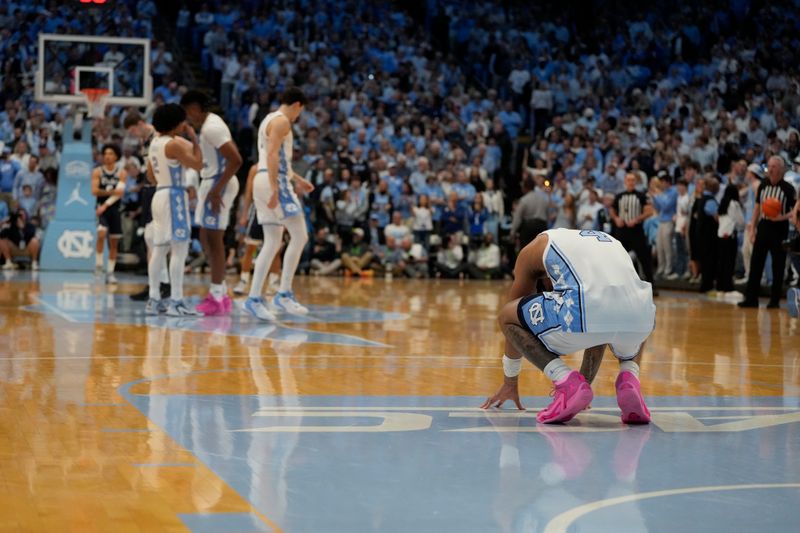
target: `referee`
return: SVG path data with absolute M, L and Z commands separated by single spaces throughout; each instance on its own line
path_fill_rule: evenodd
M 793 186 L 783 179 L 786 170 L 784 160 L 779 156 L 771 156 L 768 162 L 767 179 L 763 180 L 756 194 L 756 202 L 750 227 L 750 235 L 754 237 L 753 250 L 750 263 L 749 277 L 744 301 L 738 303 L 739 307 L 758 307 L 758 298 L 760 282 L 765 265 L 767 254 L 772 254 L 772 286 L 768 308 L 778 308 L 782 291 L 787 254 L 782 244 L 788 235 L 790 217 L 795 205 L 795 191 Z M 767 199 L 777 199 L 781 205 L 780 213 L 776 216 L 769 218 L 762 214 L 761 207 Z
M 635 190 L 638 179 L 634 173 L 627 173 L 624 179 L 625 190 L 616 196 L 610 212 L 615 225 L 613 236 L 619 240 L 627 251 L 634 251 L 641 265 L 645 280 L 653 284 L 652 261 L 652 254 L 644 230 L 644 222 L 652 213 L 652 207 L 648 198 L 644 193 Z

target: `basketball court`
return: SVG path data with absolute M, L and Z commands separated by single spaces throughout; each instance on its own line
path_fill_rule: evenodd
M 628 531 L 754 530 L 789 531 L 796 525 L 800 483 L 800 353 L 797 322 L 783 310 L 749 310 L 683 293 L 665 293 L 658 299 L 657 326 L 642 364 L 642 386 L 654 416 L 651 426 L 621 425 L 613 396 L 617 362 L 608 353 L 597 379 L 593 407 L 565 425 L 538 426 L 533 415 L 549 402 L 550 383 L 526 362 L 520 383 L 526 412 L 476 408 L 501 382 L 502 339 L 494 319 L 508 285 L 498 282 L 299 279 L 297 289 L 312 306 L 308 317 L 280 316 L 277 324 L 260 323 L 236 310 L 231 317 L 182 318 L 144 317 L 143 306 L 127 298 L 137 287 L 128 276 L 117 289 L 109 289 L 89 274 L 17 273 L 0 281 L 2 391 L 0 494 L 0 531 L 70 531 L 603 531 L 625 522 Z M 199 300 L 203 281 L 194 277 L 187 291 Z

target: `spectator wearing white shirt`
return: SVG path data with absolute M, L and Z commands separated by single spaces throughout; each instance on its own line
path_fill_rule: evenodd
M 222 69 L 221 94 L 220 103 L 223 109 L 233 111 L 231 99 L 234 86 L 239 76 L 241 66 L 236 55 L 230 47 L 226 49 L 222 62 Z M 228 111 L 226 115 L 230 114 Z
M 499 247 L 494 241 L 494 236 L 490 233 L 486 233 L 483 238 L 482 245 L 470 255 L 470 259 L 468 267 L 468 272 L 473 279 L 496 279 L 502 276 L 501 265 L 501 252 Z
M 159 42 L 155 50 L 151 51 L 151 68 L 154 80 L 154 84 L 157 86 L 161 84 L 163 77 L 171 74 L 172 70 L 173 57 L 171 53 L 167 50 L 164 42 Z
M 460 238 L 458 234 L 450 234 L 448 238 L 447 246 L 438 252 L 435 267 L 438 276 L 449 278 L 463 277 L 465 269 L 463 249 L 460 242 Z
M 384 232 L 387 242 L 390 236 L 396 241 L 401 243 L 406 238 L 411 236 L 410 229 L 403 223 L 402 214 L 398 211 L 394 211 L 392 218 L 392 222 L 385 227 Z
M 125 55 L 119 50 L 119 46 L 115 44 L 111 44 L 109 49 L 103 56 L 103 60 L 102 62 L 103 66 L 115 67 L 123 61 L 125 60 Z
M 585 230 L 590 230 L 594 229 L 598 212 L 603 209 L 603 205 L 598 200 L 598 192 L 591 188 L 588 193 L 588 201 L 580 206 L 577 213 L 577 221 L 578 229 Z
M 553 99 L 553 95 L 549 87 L 546 83 L 537 82 L 531 96 L 530 104 L 533 114 L 533 122 L 532 129 L 535 135 L 544 131 L 549 125 L 552 111 L 554 103 Z
M 709 144 L 709 138 L 705 135 L 700 135 L 697 139 L 695 146 L 691 153 L 692 159 L 700 164 L 703 169 L 709 167 L 716 168 L 718 156 L 717 150 L 713 145 Z
M 27 142 L 23 140 L 19 140 L 15 146 L 13 152 L 9 158 L 9 160 L 15 161 L 19 164 L 22 169 L 28 168 L 28 165 L 30 157 L 29 148 Z
M 415 241 L 421 244 L 427 248 L 428 244 L 428 239 L 433 229 L 432 213 L 428 196 L 424 194 L 419 196 L 418 205 L 412 207 L 413 219 L 413 226 Z

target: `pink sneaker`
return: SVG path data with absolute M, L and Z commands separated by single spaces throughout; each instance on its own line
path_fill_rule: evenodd
M 650 422 L 651 416 L 649 411 L 646 406 L 640 390 L 640 384 L 638 379 L 632 372 L 624 371 L 619 374 L 615 386 L 616 386 L 617 402 L 622 412 L 621 418 L 623 423 L 630 424 L 646 424 Z
M 564 380 L 555 383 L 554 400 L 548 407 L 537 414 L 537 421 L 545 424 L 567 422 L 590 404 L 593 398 L 593 393 L 590 386 L 579 372 L 572 370 Z
M 222 299 L 223 307 L 224 314 L 227 315 L 231 313 L 233 305 L 232 299 L 226 294 L 225 294 Z
M 206 316 L 212 316 L 225 314 L 224 309 L 224 301 L 216 299 L 209 293 L 201 303 L 196 306 L 196 310 L 202 313 Z

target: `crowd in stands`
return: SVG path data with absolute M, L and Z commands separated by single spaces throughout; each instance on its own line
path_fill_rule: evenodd
M 230 2 L 186 3 L 175 11 L 176 35 L 186 54 L 195 55 L 246 160 L 255 160 L 255 132 L 261 119 L 276 107 L 279 94 L 288 86 L 300 86 L 311 102 L 295 126 L 294 169 L 318 187 L 304 202 L 313 232 L 302 268 L 316 274 L 470 277 L 487 278 L 509 275 L 517 249 L 544 228 L 561 227 L 611 231 L 637 256 L 644 278 L 691 279 L 705 290 L 734 291 L 727 279 L 749 275 L 757 188 L 768 176 L 769 157 L 779 156 L 784 163 L 783 179 L 797 187 L 796 160 L 800 162 L 800 77 L 794 58 L 800 14 L 789 0 L 759 4 L 746 0 L 649 4 L 595 1 L 579 10 L 520 2 L 427 2 L 428 9 L 419 13 L 399 2 L 309 0 L 298 2 Z M 8 76 L 24 77 L 23 70 L 7 68 L 25 63 L 23 48 L 3 44 L 3 93 L 8 111 L 0 116 L 0 134 L 16 155 L 18 136 L 31 135 L 29 123 L 42 113 L 54 134 L 63 118 L 32 102 L 26 91 L 8 92 Z M 155 103 L 178 101 L 183 90 L 167 46 L 154 46 Z M 100 138 L 121 143 L 128 158 L 137 151 L 115 118 Z M 150 2 L 129 2 L 130 12 L 145 13 Z M 0 25 L 21 15 L 0 9 Z M 39 157 L 57 159 L 57 144 Z M 765 281 L 772 281 L 777 270 L 766 269 Z M 112 117 L 123 117 L 126 110 L 111 110 Z M 24 128 L 13 132 L 20 117 Z

